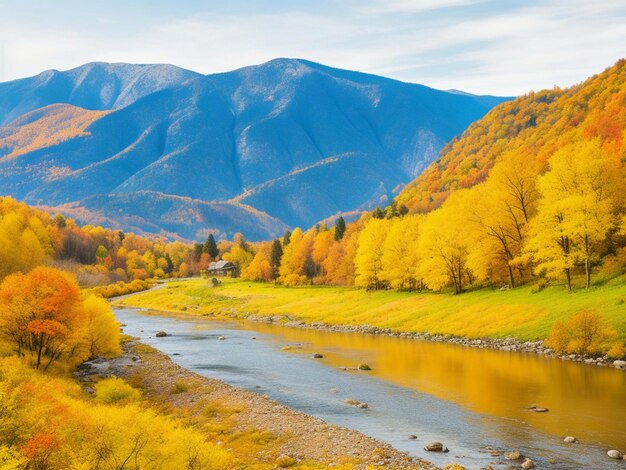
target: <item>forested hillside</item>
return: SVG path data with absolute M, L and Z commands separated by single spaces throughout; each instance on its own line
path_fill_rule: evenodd
M 547 167 L 549 158 L 559 149 L 577 142 L 596 139 L 611 158 L 624 159 L 624 131 L 626 127 L 626 60 L 620 60 L 614 66 L 576 86 L 568 89 L 554 89 L 531 93 L 496 107 L 483 118 L 470 126 L 461 137 L 450 142 L 441 152 L 441 157 L 405 188 L 396 199 L 397 203 L 405 205 L 413 212 L 424 212 L 440 206 L 450 193 L 459 188 L 467 188 L 485 180 L 496 163 L 508 159 L 514 159 L 537 168 L 535 172 L 543 172 Z
M 208 267 L 209 263 L 230 250 L 233 243 L 226 241 L 217 242 L 211 233 L 207 237 L 205 243 L 192 245 L 157 237 L 149 238 L 92 225 L 78 226 L 74 220 L 58 214 L 51 216 L 47 212 L 31 208 L 8 197 L 0 198 L 0 280 L 13 272 L 27 272 L 39 265 L 53 265 L 73 274 L 84 287 L 108 284 L 116 282 L 143 281 L 150 278 L 183 277 L 195 274 Z M 245 239 L 239 234 L 235 239 L 244 243 Z
M 449 146 L 440 161 L 435 163 L 384 210 L 378 209 L 346 227 L 343 223 L 330 230 L 322 225 L 308 232 L 294 231 L 289 244 L 281 243 L 283 253 L 279 268 L 272 253 L 280 251 L 278 245 L 261 249 L 244 274 L 253 279 L 276 279 L 286 284 L 324 283 L 361 285 L 368 288 L 433 289 L 451 288 L 456 294 L 476 286 L 515 286 L 534 282 L 539 290 L 548 281 L 563 282 L 570 290 L 578 284 L 589 288 L 599 273 L 603 278 L 623 275 L 626 271 L 626 230 L 624 217 L 626 192 L 626 61 L 621 61 L 606 71 L 571 89 L 538 92 L 501 105 L 471 127 L 460 139 Z

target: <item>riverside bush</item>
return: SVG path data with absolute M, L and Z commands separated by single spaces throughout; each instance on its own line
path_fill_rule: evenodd
M 565 322 L 556 322 L 545 342 L 550 347 L 558 352 L 563 352 L 583 354 L 597 354 L 605 352 L 612 357 L 624 357 L 624 344 L 617 340 L 617 332 L 596 312 L 588 310 L 583 310 L 573 316 Z

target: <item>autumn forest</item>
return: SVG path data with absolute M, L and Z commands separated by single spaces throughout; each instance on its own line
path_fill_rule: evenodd
M 241 232 L 228 237 L 208 224 L 202 238 L 158 236 L 81 222 L 58 208 L 26 203 L 0 193 L 0 469 L 143 469 L 324 468 L 331 463 L 337 468 L 431 468 L 420 453 L 405 458 L 383 446 L 349 454 L 345 448 L 324 456 L 294 445 L 298 432 L 270 430 L 261 418 L 252 424 L 241 417 L 260 404 L 234 401 L 239 392 L 211 395 L 222 386 L 183 369 L 190 365 L 152 343 L 126 333 L 118 314 L 129 309 L 164 316 L 174 312 L 185 320 L 246 321 L 351 334 L 400 336 L 473 346 L 488 344 L 518 354 L 537 352 L 552 361 L 560 358 L 604 367 L 603 372 L 626 366 L 626 64 L 624 58 L 602 72 L 574 86 L 537 91 L 500 103 L 446 144 L 436 158 L 415 179 L 396 188 L 393 199 L 382 198 L 378 208 L 345 210 L 311 226 L 292 227 L 273 239 L 250 241 Z M 65 127 L 51 135 L 37 132 L 41 124 L 0 128 L 0 143 L 15 150 L 0 158 L 6 162 L 77 136 L 88 137 L 92 122 L 110 111 L 90 111 L 86 119 L 78 108 L 60 111 Z M 306 349 L 307 340 L 283 341 L 273 352 L 333 360 L 333 368 L 351 377 L 363 377 L 373 368 L 363 360 L 345 367 L 330 345 L 327 352 Z M 428 306 L 439 302 L 454 312 L 468 312 L 465 319 L 430 321 Z M 153 328 L 146 314 L 146 333 L 151 341 L 174 341 L 169 331 Z M 362 415 L 377 406 L 347 397 L 341 405 Z M 235 280 L 214 270 L 217 261 L 232 263 Z M 449 469 L 465 468 L 449 459 L 434 462 Z M 85 370 L 106 364 L 106 372 L 88 375 Z M 603 376 L 608 383 L 624 383 L 622 376 Z M 532 468 L 522 456 L 506 460 Z M 321 389 L 341 390 L 340 385 L 322 383 Z M 428 455 L 445 455 L 442 449 L 425 449 Z M 557 432 L 530 421 L 549 436 Z M 222 333 L 214 335 L 224 344 L 231 338 Z M 505 455 L 493 448 L 488 459 Z M 525 333 L 511 332 L 507 321 Z M 263 395 L 279 401 L 280 393 Z M 465 320 L 474 330 L 461 330 Z M 333 305 L 332 316 L 324 308 Z

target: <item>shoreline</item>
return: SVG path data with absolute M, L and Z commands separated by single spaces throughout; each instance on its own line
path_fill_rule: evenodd
M 596 357 L 596 356 L 566 353 L 562 354 L 556 353 L 544 344 L 544 340 L 530 341 L 522 341 L 514 337 L 498 338 L 470 338 L 458 336 L 424 333 L 404 332 L 381 328 L 369 325 L 332 325 L 321 323 L 308 323 L 285 316 L 263 316 L 249 314 L 242 316 L 236 315 L 232 317 L 258 323 L 273 324 L 295 328 L 320 330 L 324 331 L 385 336 L 441 343 L 445 343 L 474 348 L 487 349 L 485 348 L 506 352 L 517 352 L 541 355 L 547 358 L 564 360 L 591 365 L 614 368 L 620 370 L 626 370 L 626 361 L 614 360 L 606 356 Z M 200 314 L 204 316 L 219 319 L 220 315 Z
M 266 315 L 254 314 L 233 308 L 223 313 L 203 312 L 195 311 L 196 306 L 185 306 L 183 310 L 175 308 L 164 310 L 163 309 L 120 304 L 116 307 L 129 308 L 136 308 L 149 311 L 161 312 L 165 314 L 171 313 L 217 319 L 230 319 L 251 321 L 255 323 L 274 324 L 295 328 L 308 329 L 323 331 L 387 336 L 440 343 L 447 343 L 462 346 L 483 349 L 487 348 L 505 352 L 516 352 L 534 354 L 548 358 L 577 362 L 583 364 L 605 367 L 626 371 L 626 360 L 615 360 L 606 356 L 584 355 L 572 353 L 557 353 L 544 344 L 544 340 L 524 341 L 511 336 L 503 338 L 472 338 L 447 334 L 431 334 L 427 332 L 418 332 L 398 331 L 365 324 L 359 325 L 336 325 L 318 322 L 308 323 L 298 319 L 290 314 L 272 315 Z M 170 281 L 160 282 L 147 290 L 108 299 L 113 306 L 118 301 L 165 287 L 170 282 L 179 281 L 177 278 Z M 195 280 L 198 278 L 188 278 L 185 280 Z
M 166 310 L 121 304 L 111 304 L 118 308 L 133 308 L 148 312 L 155 312 L 166 315 L 171 314 L 193 317 L 200 317 L 218 320 L 241 320 L 255 323 L 270 324 L 287 327 L 332 332 L 384 336 L 439 343 L 446 343 L 460 346 L 483 349 L 490 349 L 498 351 L 534 354 L 551 359 L 568 361 L 626 371 L 626 361 L 614 360 L 605 356 L 597 357 L 588 355 L 572 354 L 560 354 L 556 353 L 545 345 L 543 340 L 531 341 L 521 341 L 514 337 L 500 338 L 472 338 L 424 333 L 404 332 L 381 328 L 369 325 L 333 325 L 322 323 L 307 323 L 286 315 L 265 316 L 247 313 L 216 314 L 212 313 L 194 313 L 187 310 Z M 114 301 L 122 297 L 109 300 Z M 128 297 L 136 295 L 131 293 Z
M 142 393 L 151 406 L 165 406 L 174 411 L 174 415 L 190 415 L 201 421 L 203 416 L 202 405 L 207 402 L 229 410 L 237 410 L 225 420 L 233 420 L 231 433 L 259 432 L 271 435 L 272 444 L 249 456 L 261 465 L 266 464 L 270 468 L 283 468 L 274 465 L 283 455 L 293 459 L 295 465 L 331 466 L 351 465 L 362 470 L 367 467 L 434 470 L 439 468 L 429 462 L 400 451 L 388 444 L 353 430 L 328 423 L 322 420 L 284 406 L 265 395 L 232 386 L 219 380 L 200 375 L 177 364 L 167 355 L 134 339 L 123 343 L 123 355 L 113 359 L 98 358 L 82 364 L 74 375 L 84 387 L 89 387 L 94 379 L 110 376 L 117 376 L 132 384 L 140 380 Z M 173 392 L 181 382 L 190 386 L 183 392 Z

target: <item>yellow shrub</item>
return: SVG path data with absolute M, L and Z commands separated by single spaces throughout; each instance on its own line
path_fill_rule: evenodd
M 619 344 L 621 343 L 616 342 L 617 332 L 598 313 L 587 310 L 583 310 L 572 317 L 565 323 L 559 322 L 555 323 L 546 341 L 546 345 L 558 352 L 566 352 L 582 354 L 595 354 L 604 353 L 610 350 L 614 354 L 620 353 Z
M 232 458 L 226 451 L 208 442 L 202 434 L 181 425 L 177 421 L 131 403 L 123 407 L 84 400 L 84 393 L 76 383 L 70 380 L 50 377 L 33 370 L 23 361 L 14 357 L 0 359 L 0 468 L 9 470 L 15 468 L 71 468 L 77 470 L 86 470 L 94 468 L 121 468 L 124 461 L 132 461 L 132 467 L 153 470 L 168 468 L 202 469 L 217 470 L 231 468 Z M 116 393 L 122 390 L 138 392 L 117 379 L 106 379 L 95 385 L 102 394 L 102 386 L 108 386 Z
M 134 388 L 121 379 L 114 377 L 102 380 L 95 385 L 96 397 L 98 401 L 109 404 L 116 403 L 129 403 L 134 401 L 138 401 L 141 397 L 140 391 Z
M 608 350 L 607 355 L 612 358 L 614 359 L 618 359 L 626 357 L 626 347 L 623 342 L 619 341 L 613 343 L 612 347 Z

